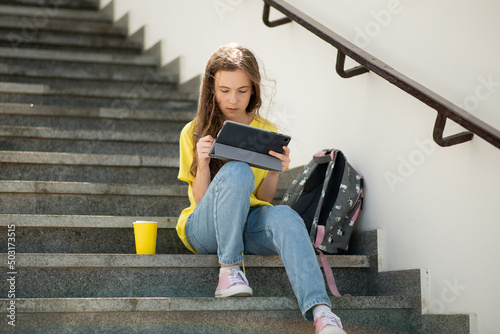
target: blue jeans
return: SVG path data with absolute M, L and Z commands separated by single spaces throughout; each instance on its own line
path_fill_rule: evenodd
M 188 242 L 201 254 L 218 254 L 219 264 L 232 265 L 243 261 L 242 253 L 267 256 L 280 255 L 283 262 L 301 311 L 306 319 L 312 321 L 312 307 L 321 304 L 332 306 L 326 291 L 325 282 L 306 228 L 301 217 L 288 206 L 270 206 L 250 207 L 250 196 L 254 189 L 254 176 L 250 168 L 246 163 L 238 162 L 227 162 L 215 176 L 205 194 L 187 221 L 186 230 Z

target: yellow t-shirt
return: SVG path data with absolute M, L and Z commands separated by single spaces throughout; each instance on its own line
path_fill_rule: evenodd
M 190 202 L 190 206 L 182 211 L 179 217 L 176 227 L 178 235 L 187 248 L 193 252 L 197 253 L 193 247 L 188 242 L 186 236 L 186 223 L 189 216 L 194 210 L 196 206 L 193 195 L 192 187 L 195 177 L 190 173 L 190 169 L 194 155 L 193 149 L 194 145 L 194 127 L 193 120 L 184 126 L 180 136 L 180 158 L 178 178 L 179 179 L 188 183 L 188 195 Z M 255 187 L 254 191 L 250 197 L 250 206 L 272 205 L 268 202 L 264 201 L 258 199 L 255 194 L 261 183 L 265 178 L 267 174 L 267 170 L 251 167 L 254 175 Z M 276 132 L 277 130 L 276 126 L 271 122 L 261 117 L 255 117 L 249 125 L 259 128 Z

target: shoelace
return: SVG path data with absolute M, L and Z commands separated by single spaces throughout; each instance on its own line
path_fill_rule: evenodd
M 327 325 L 336 326 L 340 328 L 343 328 L 341 321 L 341 320 L 337 315 L 332 312 L 327 312 L 329 313 L 324 313 L 319 316 L 318 319 L 321 318 L 323 318 L 323 323 Z
M 244 284 L 248 285 L 248 281 L 244 275 L 241 275 L 241 271 L 239 269 L 233 268 L 227 272 L 230 284 L 232 285 L 237 284 Z

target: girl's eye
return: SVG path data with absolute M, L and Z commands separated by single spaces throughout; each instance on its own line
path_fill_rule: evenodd
M 243 94 L 247 93 L 247 90 L 243 91 L 241 91 L 239 92 Z
M 221 90 L 222 93 L 227 93 L 230 91 L 226 90 Z

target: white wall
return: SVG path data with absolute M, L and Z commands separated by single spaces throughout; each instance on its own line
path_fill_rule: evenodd
M 476 136 L 471 142 L 448 148 L 440 148 L 431 141 L 436 112 L 372 73 L 349 79 L 340 79 L 334 71 L 336 50 L 295 23 L 272 29 L 262 23 L 262 2 L 253 0 L 147 0 L 143 1 L 115 0 L 117 18 L 129 11 L 131 31 L 146 25 L 147 47 L 163 39 L 163 63 L 181 56 L 181 80 L 186 81 L 202 72 L 209 57 L 218 46 L 235 40 L 253 50 L 264 63 L 268 76 L 276 81 L 276 91 L 269 116 L 293 136 L 292 159 L 295 166 L 306 163 L 317 150 L 329 147 L 340 148 L 366 179 L 366 203 L 360 226 L 364 230 L 379 228 L 385 232 L 385 244 L 381 251 L 382 270 L 427 268 L 429 273 L 427 308 L 428 313 L 477 313 L 479 333 L 498 333 L 497 306 L 500 295 L 497 284 L 500 280 L 499 253 L 500 220 L 498 216 L 500 151 Z M 498 41 L 500 4 L 493 0 L 464 1 L 398 0 L 355 1 L 349 0 L 289 0 L 293 4 L 409 77 L 425 85 L 500 129 L 500 45 Z M 460 128 L 450 123 L 448 132 L 455 132 Z

